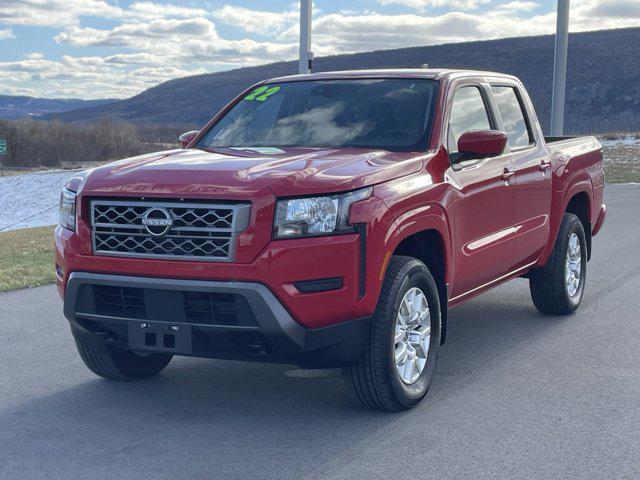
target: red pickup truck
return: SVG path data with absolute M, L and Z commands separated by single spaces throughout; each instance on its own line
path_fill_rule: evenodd
M 181 148 L 122 160 L 87 171 L 70 180 L 61 197 L 61 218 L 55 236 L 58 286 L 80 355 L 90 370 L 108 379 L 135 380 L 158 374 L 175 355 L 297 364 L 305 368 L 340 368 L 355 401 L 372 408 L 395 411 L 411 407 L 422 401 L 433 379 L 439 349 L 446 339 L 448 309 L 515 277 L 528 277 L 534 305 L 542 314 L 563 315 L 573 312 L 582 301 L 593 236 L 601 229 L 607 212 L 603 201 L 604 174 L 601 147 L 595 137 L 545 138 L 523 84 L 511 75 L 477 71 L 416 69 L 324 73 L 273 79 L 247 89 L 200 130 L 181 136 Z

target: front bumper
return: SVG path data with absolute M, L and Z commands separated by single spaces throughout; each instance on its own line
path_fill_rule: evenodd
M 159 352 L 190 356 L 295 364 L 308 368 L 335 368 L 355 363 L 359 360 L 369 329 L 369 318 L 356 319 L 321 328 L 307 328 L 296 322 L 280 302 L 267 287 L 259 283 L 238 281 L 210 281 L 154 278 L 74 272 L 69 275 L 64 298 L 64 312 L 75 336 L 89 336 L 114 347 L 150 353 Z M 148 331 L 155 340 L 147 345 L 138 339 Z M 169 336 L 170 342 L 155 341 L 156 335 Z
M 302 239 L 273 241 L 250 263 L 226 263 L 101 256 L 92 253 L 89 235 L 73 233 L 59 226 L 55 234 L 56 251 L 55 259 L 60 295 L 64 298 L 70 275 L 76 272 L 88 272 L 108 275 L 222 282 L 231 281 L 257 283 L 267 287 L 295 320 L 299 324 L 310 329 L 315 329 L 371 315 L 375 306 L 366 296 L 360 298 L 362 264 L 360 236 L 356 234 Z M 341 278 L 341 286 L 311 293 L 301 291 L 296 285 L 301 282 L 317 281 L 330 278 Z

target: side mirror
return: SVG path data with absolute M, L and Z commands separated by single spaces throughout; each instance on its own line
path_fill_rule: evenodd
M 186 148 L 189 143 L 196 137 L 199 132 L 199 131 L 195 130 L 191 131 L 181 134 L 178 139 L 180 147 L 181 148 Z
M 495 130 L 472 130 L 466 132 L 459 137 L 458 142 L 458 152 L 465 160 L 483 158 L 501 155 L 506 147 L 508 139 L 507 135 L 503 132 Z

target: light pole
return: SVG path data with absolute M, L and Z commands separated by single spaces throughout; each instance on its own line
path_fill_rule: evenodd
M 558 0 L 557 7 L 557 16 L 555 45 L 554 70 L 551 115 L 551 136 L 562 136 L 564 131 L 564 115 L 566 83 L 567 63 L 568 37 L 570 0 Z
M 300 5 L 300 42 L 299 65 L 299 73 L 304 74 L 311 73 L 312 69 L 313 54 L 311 50 L 312 14 L 312 0 L 301 0 Z

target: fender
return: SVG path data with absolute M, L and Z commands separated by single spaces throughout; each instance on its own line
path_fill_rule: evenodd
M 446 340 L 448 317 L 450 287 L 454 270 L 454 262 L 452 252 L 451 228 L 446 212 L 439 204 L 431 203 L 403 213 L 395 219 L 395 228 L 390 233 L 386 242 L 384 260 L 379 274 L 383 277 L 392 254 L 404 240 L 415 234 L 426 231 L 434 231 L 439 238 L 442 250 L 443 270 L 443 280 L 438 285 L 440 301 L 441 325 L 441 336 L 440 343 L 444 344 Z
M 441 239 L 443 252 L 446 263 L 444 267 L 445 277 L 445 282 L 449 282 L 452 270 L 451 245 L 449 223 L 444 209 L 436 203 L 429 203 L 404 212 L 400 214 L 389 209 L 384 201 L 377 196 L 373 196 L 370 200 L 356 204 L 352 208 L 350 220 L 353 224 L 362 221 L 369 225 L 366 237 L 366 282 L 367 286 L 366 293 L 355 305 L 355 315 L 369 315 L 373 313 L 377 304 L 387 268 L 394 251 L 403 240 L 416 233 L 427 230 L 435 230 Z
M 380 229 L 376 232 L 380 239 L 379 244 L 372 244 L 370 252 L 367 256 L 367 293 L 356 305 L 355 315 L 371 315 L 375 310 L 388 266 L 392 256 L 402 241 L 415 234 L 425 231 L 434 231 L 440 239 L 444 263 L 443 267 L 444 281 L 439 287 L 441 304 L 442 331 L 441 342 L 445 341 L 448 308 L 449 286 L 453 270 L 453 262 L 451 252 L 451 241 L 449 221 L 444 209 L 438 203 L 429 203 L 402 213 L 394 217 L 391 211 L 385 207 L 386 212 L 381 221 L 375 222 Z M 374 232 L 372 240 L 377 238 Z
M 445 283 L 450 284 L 452 273 L 454 269 L 452 250 L 451 230 L 448 218 L 444 209 L 438 203 L 430 203 L 406 212 L 398 216 L 394 221 L 395 227 L 387 236 L 384 256 L 386 260 L 381 266 L 381 273 L 383 276 L 388 264 L 388 259 L 403 240 L 417 233 L 429 230 L 437 231 L 442 243 L 444 266 L 444 277 Z
M 546 264 L 553 250 L 564 214 L 571 199 L 578 193 L 586 193 L 589 199 L 589 221 L 592 221 L 593 188 L 590 176 L 583 170 L 577 170 L 576 173 L 571 174 L 567 164 L 561 166 L 554 172 L 554 187 L 552 195 L 552 201 L 550 221 L 550 238 L 539 259 L 536 266 L 541 267 Z

